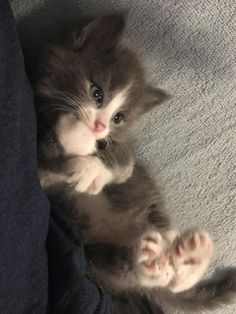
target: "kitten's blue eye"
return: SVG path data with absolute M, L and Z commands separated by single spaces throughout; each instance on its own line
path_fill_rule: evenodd
M 120 112 L 118 112 L 113 118 L 113 122 L 116 124 L 118 124 L 124 119 L 124 115 Z
M 92 98 L 98 103 L 101 104 L 103 100 L 103 93 L 102 89 L 95 85 L 92 85 L 91 88 L 91 90 L 90 90 Z

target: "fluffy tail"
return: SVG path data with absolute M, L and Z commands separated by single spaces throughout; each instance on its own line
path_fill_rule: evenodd
M 236 302 L 236 269 L 230 270 L 229 269 L 214 281 L 203 282 L 197 286 L 187 291 L 176 294 L 161 290 L 152 289 L 146 293 L 146 297 L 142 297 L 139 295 L 127 295 L 118 299 L 114 298 L 115 310 L 115 314 L 154 314 L 173 313 L 173 310 L 181 310 L 187 313 L 199 313 L 206 311 L 213 310 L 222 306 L 223 305 L 227 305 Z
M 227 270 L 219 276 L 217 280 L 205 282 L 187 291 L 180 293 L 176 294 L 168 293 L 160 295 L 155 299 L 162 308 L 167 310 L 180 309 L 189 313 L 199 313 L 206 310 L 212 310 L 218 308 L 223 305 L 231 304 L 236 302 L 236 269 Z M 152 294 L 152 299 L 154 302 L 154 297 Z
M 115 314 L 164 314 L 164 313 L 158 305 L 151 302 L 148 298 L 144 297 L 142 297 L 138 294 L 125 294 L 125 295 L 118 297 L 114 297 L 113 300 L 115 310 Z

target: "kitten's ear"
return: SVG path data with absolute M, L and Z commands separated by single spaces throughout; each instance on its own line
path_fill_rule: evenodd
M 143 96 L 143 113 L 147 113 L 146 112 L 151 110 L 156 106 L 170 99 L 171 97 L 165 90 L 148 86 L 145 89 Z
M 122 15 L 111 15 L 103 16 L 99 17 L 90 22 L 88 25 L 83 28 L 79 36 L 75 36 L 73 44 L 77 50 L 82 50 L 86 48 L 91 49 L 97 51 L 107 51 L 116 46 L 124 29 L 125 25 L 125 19 Z

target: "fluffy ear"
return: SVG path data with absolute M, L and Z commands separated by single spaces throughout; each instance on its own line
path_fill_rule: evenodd
M 98 51 L 107 51 L 114 47 L 118 42 L 123 31 L 125 26 L 125 19 L 123 16 L 114 14 L 115 15 L 111 15 L 103 16 L 99 17 L 90 22 L 88 25 L 83 28 L 79 36 L 75 36 L 74 39 L 73 44 L 76 50 L 82 50 L 86 48 Z
M 143 109 L 143 113 L 146 113 L 147 111 L 151 110 L 156 106 L 170 99 L 171 97 L 165 90 L 148 86 L 145 89 L 143 96 L 143 104 L 144 102 Z

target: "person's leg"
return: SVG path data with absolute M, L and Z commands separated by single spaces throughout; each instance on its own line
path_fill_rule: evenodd
M 111 314 L 114 312 L 113 305 L 111 297 L 106 294 L 104 290 L 92 281 L 86 276 L 86 264 L 84 256 L 84 249 L 81 239 L 78 234 L 74 234 L 68 224 L 65 226 L 65 219 L 61 219 L 63 215 L 58 215 L 59 209 L 52 207 L 52 216 L 50 220 L 50 225 L 47 245 L 48 249 L 49 263 L 50 313 L 59 314 Z
M 76 244 L 60 223 L 52 217 L 49 224 L 50 207 L 47 199 L 40 187 L 37 176 L 36 135 L 36 122 L 31 89 L 26 78 L 22 53 L 14 22 L 8 2 L 4 0 L 0 0 L 0 256 L 0 313 L 7 314 L 60 313 L 81 314 L 104 313 L 108 314 L 113 313 L 113 305 L 109 296 L 99 287 L 86 277 L 85 260 L 82 242 Z M 48 277 L 50 278 L 48 287 Z
M 23 57 L 14 22 L 8 3 L 4 0 L 0 0 L 0 256 L 0 313 L 41 313 L 46 313 L 48 292 L 47 257 L 45 245 L 48 231 L 49 215 L 49 204 L 40 187 L 37 177 L 36 154 L 36 124 L 32 94 L 25 74 Z

